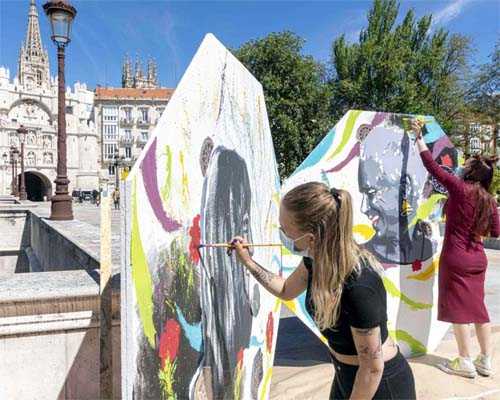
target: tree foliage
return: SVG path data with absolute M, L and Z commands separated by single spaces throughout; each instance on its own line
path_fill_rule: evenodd
M 292 33 L 287 31 L 279 33 L 272 33 L 261 39 L 249 41 L 234 51 L 235 55 L 250 71 L 263 86 L 272 135 L 280 174 L 283 178 L 289 176 L 307 156 L 326 132 L 331 128 L 332 121 L 329 110 L 329 105 L 331 94 L 328 86 L 325 82 L 324 68 L 311 57 L 302 55 L 304 40 Z
M 452 35 L 443 29 L 433 30 L 431 15 L 416 19 L 413 10 L 409 10 L 400 24 L 396 25 L 400 4 L 394 0 L 375 0 L 368 14 L 368 26 L 360 32 L 358 43 L 348 43 L 343 35 L 333 42 L 331 60 L 333 75 L 331 83 L 333 89 L 332 108 L 336 118 L 352 108 L 392 112 L 430 114 L 436 116 L 446 130 L 453 128 L 455 116 L 463 109 L 464 79 L 468 77 L 467 56 L 470 51 L 470 42 L 468 38 L 457 34 Z
M 476 120 L 473 122 L 478 122 L 484 124 L 488 124 L 493 126 L 492 134 L 498 138 L 498 125 L 500 121 L 500 41 L 497 41 L 493 52 L 490 56 L 490 61 L 480 66 L 471 83 L 469 91 L 466 97 L 467 104 L 471 112 L 475 114 Z M 494 141 L 494 144 L 498 145 L 497 141 Z

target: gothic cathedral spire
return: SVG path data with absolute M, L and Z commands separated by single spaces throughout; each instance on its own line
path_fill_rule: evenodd
M 25 41 L 21 47 L 18 66 L 18 76 L 20 84 L 29 87 L 44 87 L 48 88 L 50 85 L 50 72 L 49 67 L 48 54 L 42 43 L 37 10 L 35 0 L 30 0 L 28 19 L 28 23 Z
M 132 88 L 133 86 L 133 82 L 132 67 L 130 58 L 128 54 L 126 54 L 122 69 L 122 87 L 125 88 Z

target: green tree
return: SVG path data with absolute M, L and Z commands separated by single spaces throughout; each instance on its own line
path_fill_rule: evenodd
M 443 29 L 433 30 L 431 14 L 416 20 L 413 10 L 409 10 L 400 24 L 396 25 L 400 4 L 394 0 L 375 0 L 368 14 L 368 26 L 360 32 L 358 43 L 348 43 L 343 35 L 333 42 L 331 61 L 333 73 L 331 84 L 333 90 L 332 107 L 334 115 L 338 118 L 351 108 L 393 112 L 428 114 L 435 115 L 446 131 L 453 128 L 455 117 L 463 110 L 464 104 L 465 81 L 468 77 L 468 55 L 470 51 L 470 42 L 468 38 L 457 34 L 451 35 Z
M 498 127 L 500 120 L 500 39 L 496 44 L 493 52 L 490 56 L 490 61 L 480 66 L 477 73 L 472 80 L 470 88 L 466 98 L 470 110 L 475 114 L 476 118 L 475 122 L 492 125 L 493 143 L 492 153 L 497 154 L 497 149 Z
M 273 140 L 280 174 L 282 178 L 288 177 L 306 157 L 331 127 L 332 121 L 329 110 L 331 93 L 325 78 L 324 68 L 311 57 L 302 54 L 304 40 L 293 33 L 287 31 L 279 33 L 272 33 L 263 38 L 245 43 L 238 49 L 234 51 L 235 55 L 261 83 L 263 87 Z

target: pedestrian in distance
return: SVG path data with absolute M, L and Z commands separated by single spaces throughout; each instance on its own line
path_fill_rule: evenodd
M 119 209 L 120 207 L 120 192 L 118 188 L 115 188 L 112 194 L 112 198 L 114 203 L 114 207 L 115 209 Z

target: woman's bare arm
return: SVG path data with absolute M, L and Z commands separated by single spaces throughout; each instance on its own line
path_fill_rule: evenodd
M 251 258 L 247 248 L 245 247 L 246 241 L 240 237 L 235 237 L 231 243 L 237 256 L 240 261 L 250 272 L 255 278 L 264 288 L 277 297 L 283 300 L 290 300 L 298 296 L 307 288 L 308 276 L 308 271 L 302 261 L 292 274 L 286 279 L 268 270 L 261 266 Z

